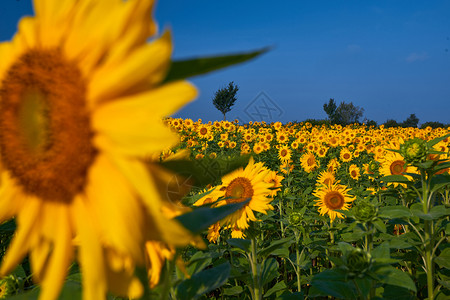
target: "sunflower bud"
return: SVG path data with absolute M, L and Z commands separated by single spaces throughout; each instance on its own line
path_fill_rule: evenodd
M 6 299 L 10 296 L 14 295 L 18 289 L 17 280 L 14 275 L 10 275 L 0 280 L 0 299 Z
M 301 214 L 297 212 L 292 212 L 289 217 L 289 221 L 290 225 L 295 226 L 299 226 L 301 223 L 302 219 L 303 219 Z
M 371 255 L 365 251 L 359 248 L 354 248 L 351 252 L 347 254 L 346 261 L 346 266 L 349 272 L 349 277 L 357 277 L 362 278 L 369 269 L 372 263 Z
M 400 152 L 401 154 L 405 159 L 407 163 L 416 163 L 425 161 L 427 157 L 427 146 L 425 141 L 421 139 L 417 138 L 415 138 L 407 141 L 401 145 L 400 146 Z
M 377 213 L 377 209 L 373 204 L 368 201 L 364 200 L 357 202 L 357 205 L 354 206 L 352 210 L 356 220 L 360 221 L 361 222 L 366 223 L 373 220 L 376 217 Z

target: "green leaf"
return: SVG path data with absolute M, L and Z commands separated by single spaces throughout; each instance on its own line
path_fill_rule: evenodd
M 202 270 L 207 266 L 211 264 L 212 260 L 211 255 L 210 253 L 206 253 L 199 251 L 198 251 L 191 257 L 188 263 L 187 268 L 187 273 L 191 275 L 198 272 Z
M 441 267 L 443 267 L 447 269 L 450 269 L 450 248 L 446 248 L 440 253 L 438 257 L 435 258 L 435 263 L 439 265 Z
M 234 203 L 218 207 L 212 208 L 204 206 L 197 208 L 192 211 L 182 215 L 176 217 L 177 220 L 186 228 L 195 234 L 199 234 L 206 229 L 211 225 L 221 220 L 227 216 L 238 210 L 248 203 L 249 199 L 245 201 L 240 203 Z
M 281 282 L 278 282 L 264 294 L 264 298 L 271 296 L 271 295 L 280 291 L 286 290 L 287 288 L 287 287 L 284 281 L 279 281 Z
M 442 136 L 434 139 L 427 142 L 427 146 L 430 148 L 432 147 L 441 141 L 449 137 L 450 137 L 450 134 L 448 134 L 443 136 Z
M 195 274 L 190 278 L 183 281 L 177 286 L 176 290 L 177 298 L 183 300 L 183 299 L 187 300 L 196 299 L 205 294 L 209 292 L 218 288 L 227 282 L 230 273 L 231 267 L 229 263 L 227 262 L 211 269 L 207 269 Z
M 385 266 L 378 267 L 375 271 L 375 273 L 381 282 L 387 284 L 404 288 L 416 292 L 416 287 L 414 283 L 409 274 L 393 267 L 384 265 Z
M 378 214 L 380 217 L 392 219 L 397 218 L 403 218 L 412 216 L 410 211 L 407 207 L 403 206 L 384 206 L 386 207 L 381 207 Z
M 270 245 L 265 248 L 258 251 L 258 256 L 265 258 L 270 255 L 276 250 L 280 248 L 284 248 L 286 246 L 290 246 L 293 242 L 294 244 L 294 237 L 292 236 L 290 237 L 284 238 L 282 239 L 273 241 Z
M 387 182 L 391 182 L 404 183 L 409 184 L 407 183 L 412 183 L 408 178 L 402 175 L 389 175 L 381 178 L 380 181 Z
M 431 192 L 434 192 L 448 185 L 450 185 L 450 175 L 448 174 L 442 174 L 432 177 L 430 185 L 430 188 Z
M 183 79 L 208 73 L 212 71 L 220 69 L 252 59 L 268 51 L 271 48 L 265 48 L 256 51 L 227 55 L 195 58 L 191 59 L 177 61 L 173 61 L 164 82 L 166 82 Z
M 241 286 L 234 286 L 230 288 L 224 288 L 223 294 L 226 296 L 233 296 L 241 294 L 243 291 L 243 287 Z
M 377 261 L 390 259 L 390 246 L 388 241 L 384 242 L 377 247 L 372 250 L 371 253 L 372 257 Z
M 278 277 L 279 274 L 278 271 L 279 266 L 277 261 L 273 258 L 268 258 L 270 259 L 265 260 L 263 265 L 262 268 L 261 276 L 260 281 L 261 279 L 261 284 L 264 285 L 269 282 Z
M 191 187 L 203 188 L 209 184 L 214 184 L 222 178 L 226 174 L 240 167 L 243 167 L 247 165 L 249 160 L 249 156 L 224 157 L 219 156 L 214 159 L 207 157 L 196 160 L 176 160 L 178 159 L 167 160 L 160 163 L 161 166 L 171 171 L 175 174 L 179 174 L 180 179 L 174 178 L 176 180 L 175 184 L 182 188 L 182 183 Z
M 424 220 L 435 220 L 447 215 L 448 215 L 448 209 L 443 205 L 433 207 L 426 215 L 423 211 L 423 205 L 420 203 L 416 203 L 412 205 L 410 209 L 412 214 Z
M 386 233 L 386 227 L 383 221 L 382 220 L 377 218 L 373 223 L 373 224 L 377 230 L 383 233 Z
M 329 269 L 317 274 L 312 278 L 311 285 L 327 295 L 340 298 L 349 299 L 356 299 L 356 293 L 353 284 L 349 283 L 346 279 L 345 272 L 339 269 L 335 268 L 336 269 Z
M 227 242 L 230 246 L 238 248 L 242 250 L 247 253 L 251 252 L 250 251 L 251 241 L 249 240 L 234 238 L 230 238 L 232 239 L 228 239 Z
M 354 250 L 353 246 L 347 243 L 343 242 L 339 242 L 338 245 L 339 249 L 340 249 L 344 256 L 348 253 Z

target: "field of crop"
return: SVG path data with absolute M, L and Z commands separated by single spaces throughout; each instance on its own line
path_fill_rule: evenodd
M 166 119 L 167 124 L 180 135 L 181 142 L 177 148 L 163 153 L 162 160 L 168 160 L 179 155 L 189 155 L 193 161 L 219 161 L 204 168 L 206 172 L 215 172 L 227 158 L 251 157 L 248 163 L 207 186 L 194 186 L 189 195 L 182 200 L 184 204 L 193 207 L 205 205 L 215 207 L 240 203 L 239 209 L 212 225 L 203 234 L 205 244 L 201 247 L 189 247 L 180 253 L 187 266 L 176 272 L 177 279 L 172 278 L 172 284 L 184 280 L 172 290 L 181 300 L 198 297 L 213 299 L 290 299 L 332 297 L 343 299 L 450 299 L 450 248 L 448 242 L 450 232 L 449 217 L 450 213 L 449 128 L 389 128 L 354 125 L 313 126 L 308 123 L 252 123 L 243 125 L 226 121 L 204 124 L 200 120 Z

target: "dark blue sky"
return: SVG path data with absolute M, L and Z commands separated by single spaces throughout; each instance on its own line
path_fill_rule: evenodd
M 214 107 L 211 100 L 215 91 L 233 81 L 239 85 L 238 100 L 234 108 L 228 115 L 229 119 L 238 118 L 245 122 L 252 120 L 279 121 L 285 122 L 310 118 L 322 119 L 327 117 L 322 106 L 332 97 L 338 102 L 351 102 L 365 109 L 364 117 L 383 123 L 389 118 L 402 122 L 413 112 L 422 123 L 428 121 L 450 122 L 450 0 L 426 1 L 306 1 L 190 0 L 160 0 L 157 5 L 155 16 L 161 31 L 169 27 L 173 33 L 175 48 L 174 58 L 178 59 L 251 50 L 272 46 L 273 50 L 250 62 L 191 79 L 201 92 L 199 98 L 179 112 L 179 117 L 208 120 L 219 120 L 223 117 Z M 0 9 L 0 40 L 9 40 L 15 31 L 18 17 L 32 12 L 30 0 L 3 0 Z

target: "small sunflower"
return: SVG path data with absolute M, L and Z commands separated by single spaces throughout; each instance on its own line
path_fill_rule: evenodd
M 35 16 L 21 18 L 18 31 L 11 42 L 0 43 L 0 159 L 1 171 L 0 206 L 0 223 L 15 216 L 18 228 L 0 268 L 1 277 L 10 272 L 29 253 L 34 280 L 41 283 L 40 299 L 57 299 L 72 259 L 77 258 L 82 269 L 83 299 L 105 299 L 107 292 L 133 298 L 139 297 L 144 290 L 134 274 L 135 266 L 145 264 L 144 244 L 148 240 L 162 241 L 172 245 L 187 245 L 192 237 L 176 220 L 167 219 L 160 213 L 165 199 L 158 187 L 163 182 L 157 165 L 143 163 L 142 158 L 159 154 L 179 143 L 179 137 L 165 125 L 163 119 L 196 97 L 196 88 L 184 81 L 162 84 L 169 68 L 172 45 L 169 31 L 147 43 L 156 33 L 156 25 L 150 17 L 155 1 L 145 0 L 114 1 L 106 0 L 64 1 L 52 0 L 34 0 Z
M 352 160 L 352 154 L 348 148 L 343 148 L 340 152 L 340 158 L 342 162 L 348 162 Z
M 291 156 L 291 151 L 289 147 L 290 146 L 284 145 L 278 149 L 278 157 L 282 162 L 290 160 Z
M 310 152 L 306 152 L 308 153 L 303 154 L 300 158 L 301 165 L 305 172 L 309 173 L 318 168 L 319 166 L 319 164 L 315 157 L 314 153 Z
M 357 180 L 361 177 L 360 173 L 360 169 L 357 165 L 353 164 L 351 164 L 349 168 L 349 174 L 352 179 Z
M 417 169 L 415 167 L 407 165 L 402 155 L 396 152 L 386 151 L 386 153 L 380 160 L 380 167 L 379 171 L 382 176 L 395 175 L 401 175 L 406 176 L 409 180 L 412 177 L 404 173 L 417 173 Z M 400 184 L 396 182 L 389 182 L 388 185 L 392 185 L 396 187 Z M 401 186 L 406 187 L 406 184 L 400 183 Z
M 326 170 L 321 172 L 320 172 L 316 182 L 319 185 L 325 185 L 325 186 L 333 184 L 336 180 L 334 173 Z
M 313 193 L 313 195 L 320 199 L 315 203 L 315 206 L 319 206 L 319 211 L 320 215 L 328 214 L 332 222 L 334 221 L 336 217 L 340 218 L 344 218 L 343 214 L 335 210 L 348 210 L 350 207 L 350 203 L 356 199 L 347 193 L 351 190 L 344 185 L 339 184 L 339 181 L 334 183 L 326 186 L 322 186 Z

